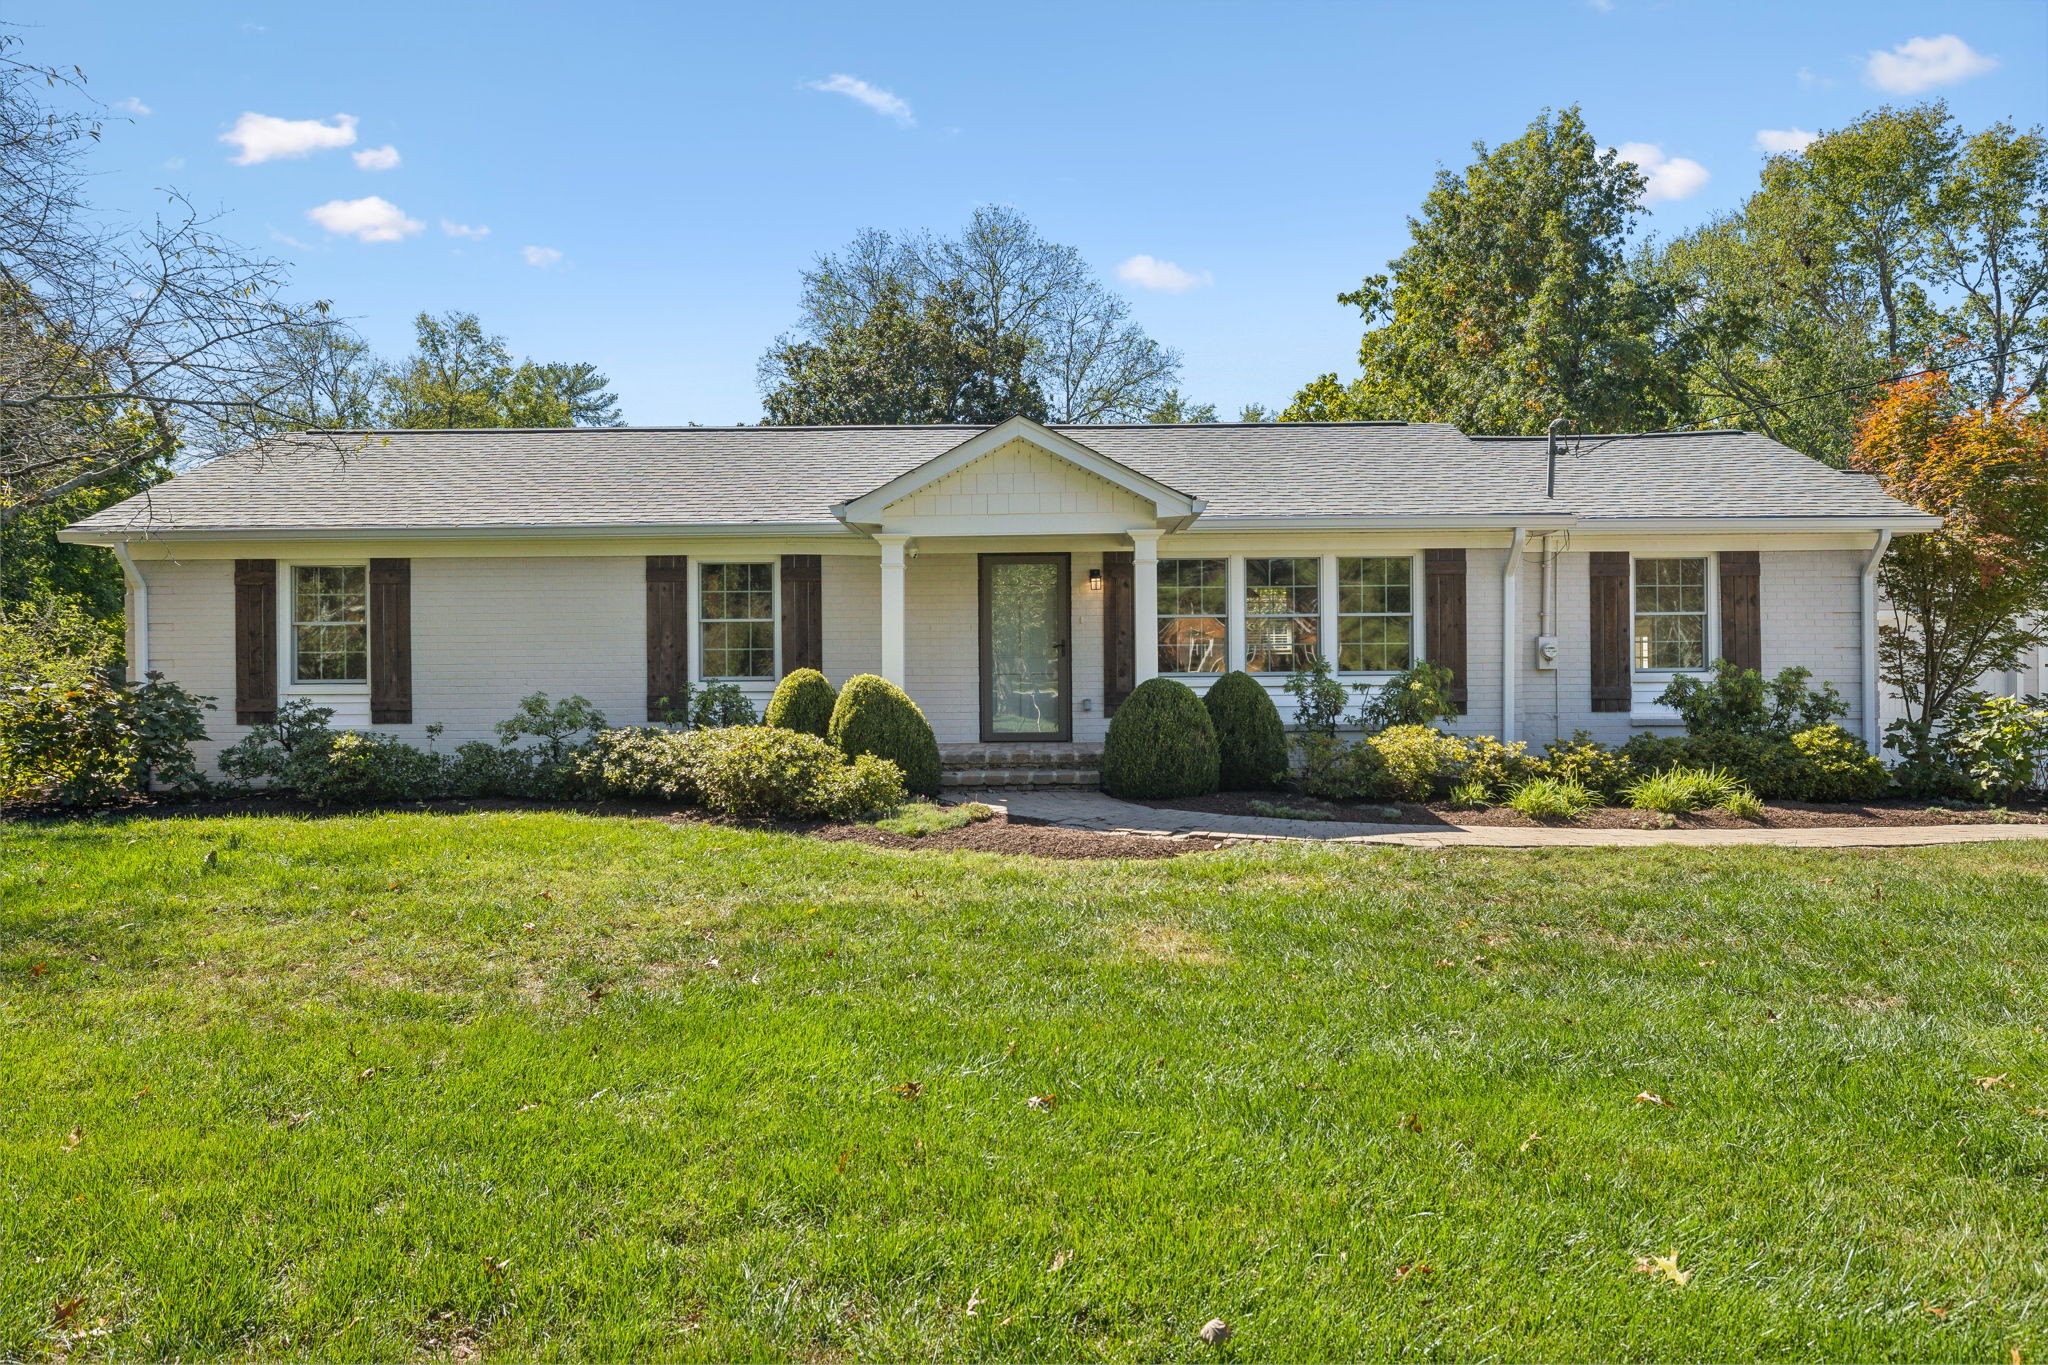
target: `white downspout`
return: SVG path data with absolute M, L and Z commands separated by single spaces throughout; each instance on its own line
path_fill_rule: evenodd
M 1502 590 L 1503 620 L 1502 718 L 1499 737 L 1503 743 L 1512 743 L 1516 739 L 1517 723 L 1515 684 L 1519 665 L 1519 642 L 1518 576 L 1527 535 L 1526 528 L 1516 527 L 1513 532 L 1503 576 Z
M 1891 542 L 1892 532 L 1888 529 L 1878 532 L 1874 547 L 1861 570 L 1862 639 L 1861 683 L 1865 742 L 1873 753 L 1880 753 L 1883 735 L 1880 707 L 1881 698 L 1878 673 L 1877 569 Z
M 131 644 L 130 655 L 131 679 L 138 683 L 145 681 L 150 668 L 149 637 L 148 585 L 131 556 L 124 541 L 115 541 L 112 547 L 133 595 L 134 608 L 130 624 Z

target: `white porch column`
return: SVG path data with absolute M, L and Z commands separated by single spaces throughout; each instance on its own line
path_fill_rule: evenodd
M 1158 659 L 1157 584 L 1159 530 L 1147 528 L 1128 532 L 1134 546 L 1133 561 L 1134 648 L 1135 659 L 1134 682 L 1140 684 L 1156 676 Z
M 881 549 L 881 615 L 880 630 L 882 675 L 889 681 L 907 690 L 905 609 L 905 583 L 906 546 L 911 537 L 898 534 L 878 534 L 874 537 Z

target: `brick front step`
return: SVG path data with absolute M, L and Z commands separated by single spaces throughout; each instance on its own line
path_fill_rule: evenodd
M 971 769 L 949 769 L 941 772 L 942 787 L 959 789 L 1074 788 L 1093 790 L 1100 787 L 1100 771 L 1093 768 L 975 768 Z
M 1098 770 L 1102 752 L 1101 744 L 977 744 L 941 745 L 942 766 L 946 771 L 1031 770 Z

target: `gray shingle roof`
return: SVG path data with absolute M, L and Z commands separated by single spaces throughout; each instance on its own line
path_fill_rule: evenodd
M 211 462 L 77 524 L 75 531 L 132 535 L 437 530 L 484 531 L 836 525 L 829 510 L 945 452 L 981 430 L 967 427 L 745 427 L 364 432 L 293 440 Z M 1913 514 L 1866 477 L 1837 472 L 1760 436 L 1738 432 L 1587 438 L 1561 462 L 1558 498 L 1546 499 L 1543 439 L 1473 439 L 1442 423 L 1062 427 L 1057 429 L 1110 458 L 1209 504 L 1200 524 L 1239 518 L 1471 516 L 1505 524 L 1518 517 L 1784 517 L 1903 518 Z

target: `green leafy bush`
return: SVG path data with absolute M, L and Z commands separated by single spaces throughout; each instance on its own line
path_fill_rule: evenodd
M 450 795 L 465 798 L 543 799 L 562 787 L 561 769 L 543 766 L 538 749 L 511 747 L 479 740 L 462 743 L 449 760 L 448 785 Z
M 1805 800 L 1817 785 L 1817 774 L 1806 756 L 1787 739 L 1729 732 L 1714 732 L 1692 737 L 1686 741 L 1686 767 L 1722 770 L 1737 778 L 1755 794 L 1773 799 Z
M 1431 726 L 1436 720 L 1452 718 L 1458 714 L 1453 694 L 1455 676 L 1450 668 L 1424 661 L 1392 677 L 1384 684 L 1358 683 L 1352 689 L 1362 700 L 1352 722 L 1370 734 L 1399 726 Z
M 697 729 L 713 729 L 760 724 L 760 718 L 753 704 L 738 684 L 727 682 L 706 684 L 698 688 L 689 709 L 690 727 Z
M 1294 728 L 1298 734 L 1334 737 L 1343 719 L 1349 698 L 1346 688 L 1334 678 L 1329 660 L 1318 655 L 1307 667 L 1292 674 L 1283 686 L 1295 702 Z
M 851 760 L 867 753 L 891 761 L 901 771 L 904 788 L 912 795 L 936 798 L 940 792 L 941 761 L 935 736 L 922 711 L 899 687 L 874 674 L 861 674 L 849 679 L 838 695 L 828 728 L 829 741 Z
M 1445 794 L 1460 777 L 1465 751 L 1460 741 L 1424 725 L 1398 725 L 1371 736 L 1363 742 L 1377 751 L 1385 767 L 1385 775 L 1372 796 L 1421 802 Z
M 374 804 L 441 799 L 450 793 L 448 762 L 439 756 L 386 735 L 345 731 L 332 734 L 325 744 L 300 745 L 286 771 L 286 782 L 299 797 L 324 804 Z
M 1546 745 L 1544 756 L 1536 762 L 1535 775 L 1581 786 L 1596 796 L 1602 804 L 1612 803 L 1635 777 L 1635 765 L 1627 755 L 1597 742 L 1587 730 L 1576 730 L 1569 740 L 1555 740 Z
M 1822 802 L 1862 802 L 1882 797 L 1892 782 L 1883 762 L 1869 751 L 1862 740 L 1835 724 L 1825 724 L 1795 733 L 1788 742 L 1803 758 L 1806 770 L 1803 794 L 1790 798 Z M 1758 789 L 1759 796 L 1770 795 Z
M 1455 761 L 1456 775 L 1449 779 L 1451 786 L 1475 785 L 1485 792 L 1487 804 L 1508 794 L 1527 781 L 1539 775 L 1541 761 L 1528 754 L 1526 744 L 1519 741 L 1505 743 L 1491 736 L 1463 738 L 1450 737 L 1461 751 Z
M 582 696 L 574 695 L 559 702 L 551 702 L 545 692 L 536 692 L 522 699 L 513 715 L 494 726 L 502 745 L 510 747 L 529 737 L 542 741 L 537 747 L 546 763 L 559 766 L 567 760 L 575 748 L 575 737 L 604 730 L 607 723 L 603 712 Z
M 1972 795 L 1984 801 L 2008 802 L 2048 787 L 2048 698 L 2021 699 L 1978 695 L 1969 698 L 1950 716 L 1946 739 L 1956 765 L 1970 783 Z
M 1918 799 L 1947 801 L 1969 799 L 1975 795 L 1976 788 L 1957 755 L 1945 741 L 1946 736 L 1937 737 L 1935 726 L 1923 718 L 1917 721 L 1896 720 L 1887 727 L 1885 745 L 1900 755 L 1899 761 L 1890 768 L 1891 782 L 1902 795 Z
M 1218 789 L 1220 762 L 1216 729 L 1206 705 L 1189 687 L 1173 679 L 1155 677 L 1139 685 L 1121 705 L 1109 725 L 1103 758 L 1104 788 L 1114 796 L 1138 798 L 1174 798 L 1212 793 Z
M 823 673 L 815 669 L 803 668 L 790 672 L 780 681 L 767 707 L 764 724 L 829 739 L 831 718 L 837 699 L 837 692 Z
M 1352 801 L 1376 795 L 1386 783 L 1386 765 L 1378 750 L 1366 741 L 1345 742 L 1323 734 L 1309 734 L 1296 737 L 1303 764 L 1299 785 L 1304 793 L 1328 801 Z
M 71 683 L 41 682 L 0 688 L 0 803 L 48 804 L 84 808 L 133 799 L 156 787 L 182 791 L 203 785 L 191 752 L 191 744 L 205 737 L 203 713 L 211 703 L 153 672 L 142 686 L 132 688 L 90 678 Z
M 1798 667 L 1784 669 L 1767 682 L 1757 671 L 1741 668 L 1717 658 L 1708 679 L 1682 674 L 1674 677 L 1657 700 L 1679 712 L 1689 734 L 1730 733 L 1785 740 L 1794 733 L 1830 723 L 1848 713 L 1848 706 L 1830 683 L 1817 692 L 1806 687 L 1812 672 Z
M 1634 735 L 1617 752 L 1636 775 L 1647 775 L 1687 766 L 1691 760 L 1690 742 L 1683 736 L 1663 735 L 1645 732 Z
M 690 776 L 706 808 L 731 817 L 852 819 L 894 809 L 906 800 L 902 771 L 892 762 L 872 754 L 859 754 L 848 763 L 837 748 L 816 736 L 761 725 L 695 731 L 683 737 Z
M 1751 795 L 1737 778 L 1722 770 L 1674 768 L 1652 774 L 1633 783 L 1624 794 L 1628 804 L 1636 809 L 1678 814 L 1722 806 L 1741 795 Z
M 1532 819 L 1548 822 L 1573 820 L 1601 804 L 1601 797 L 1581 783 L 1567 778 L 1551 777 L 1531 778 L 1515 789 L 1508 799 L 1507 805 Z
M 1286 778 L 1290 766 L 1285 730 L 1276 707 L 1266 689 L 1249 674 L 1240 670 L 1226 673 L 1212 684 L 1202 699 L 1215 728 L 1219 757 L 1219 789 L 1237 791 L 1271 789 Z
M 111 678 L 120 661 L 123 646 L 119 625 L 95 618 L 74 598 L 56 597 L 25 605 L 8 602 L 8 619 L 0 620 L 0 687 L 51 685 L 66 689 Z
M 576 785 L 587 794 L 601 799 L 691 802 L 699 798 L 694 778 L 692 735 L 653 728 L 603 730 L 572 760 Z

